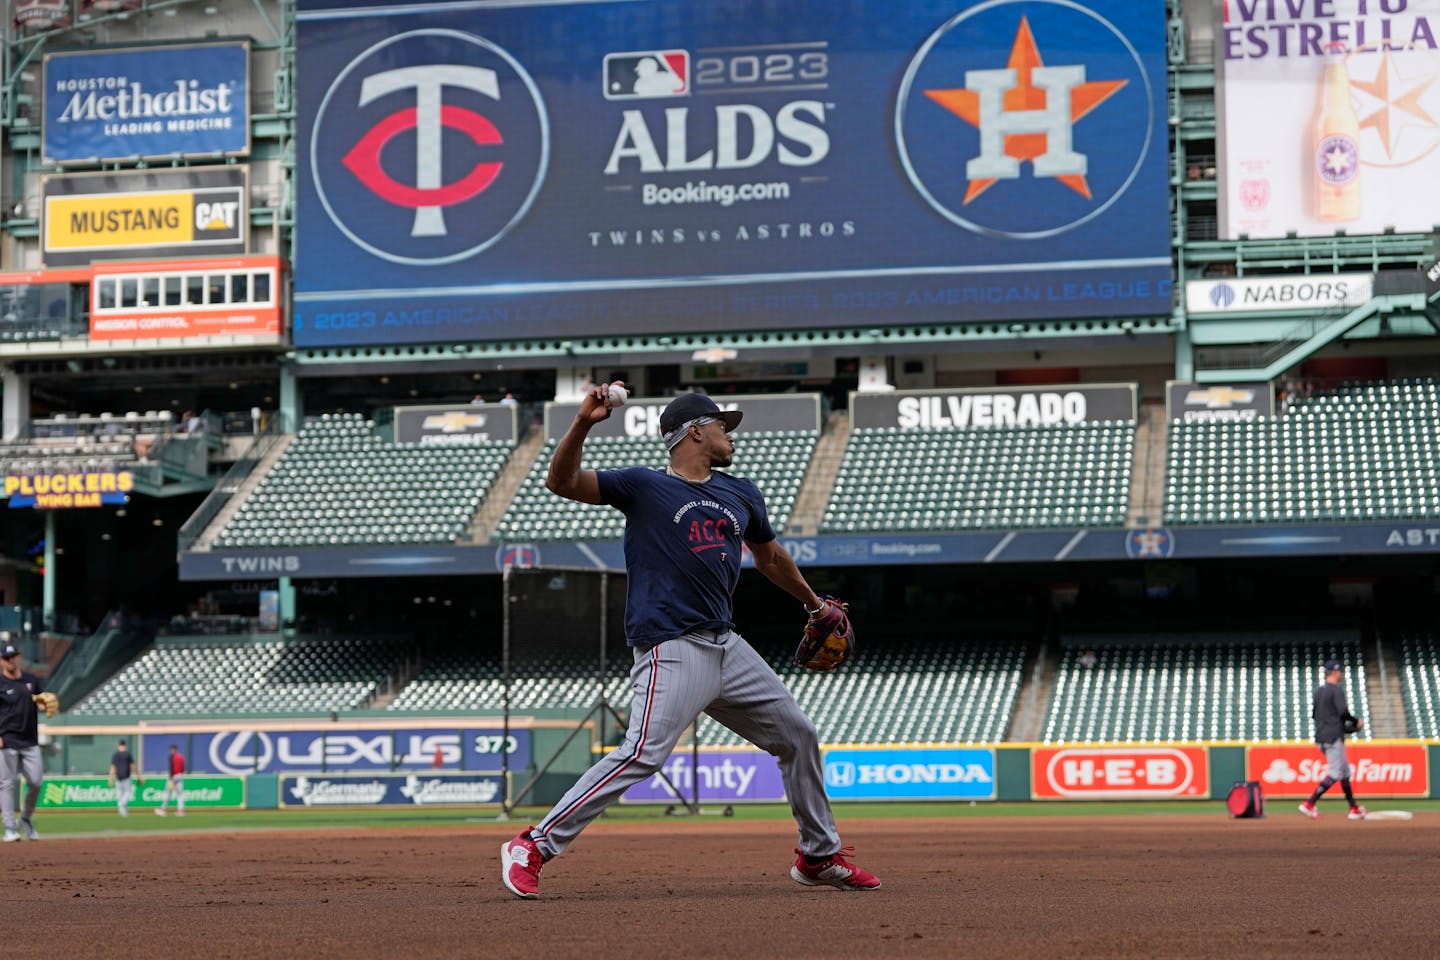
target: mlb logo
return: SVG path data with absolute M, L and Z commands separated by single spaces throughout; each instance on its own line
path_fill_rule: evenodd
M 609 100 L 647 99 L 686 96 L 690 91 L 690 54 L 683 50 L 655 50 L 607 54 L 603 61 L 604 95 Z
M 1268 206 L 1270 199 L 1270 184 L 1268 180 L 1245 180 L 1240 183 L 1239 191 L 1241 205 L 1247 212 L 1256 212 L 1264 210 Z

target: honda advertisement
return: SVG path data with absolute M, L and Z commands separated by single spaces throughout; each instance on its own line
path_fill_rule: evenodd
M 1358 796 L 1419 797 L 1429 796 L 1428 754 L 1425 745 L 1416 743 L 1390 745 L 1359 742 L 1347 744 L 1347 759 L 1352 769 L 1351 780 Z M 1252 746 L 1246 751 L 1246 779 L 1259 780 L 1266 796 L 1307 798 L 1327 774 L 1327 761 L 1315 744 L 1280 746 Z
M 1170 315 L 1171 299 L 1164 3 L 1160 0 L 920 0 L 847 4 L 840 16 L 831 0 L 644 0 L 526 4 L 377 5 L 340 0 L 299 0 L 295 343 L 304 347 L 671 331 L 874 326 L 938 322 Z
M 1206 799 L 1209 794 L 1209 770 L 1207 749 L 1200 746 L 1157 746 L 1153 747 L 1072 747 L 1035 749 L 1031 755 L 1031 790 L 1033 799 L 1072 800 L 1145 799 Z
M 231 730 L 216 732 L 175 732 L 145 733 L 142 743 L 144 761 L 154 767 L 173 743 L 186 758 L 188 770 L 200 773 L 235 774 L 292 771 L 344 772 L 431 769 L 493 772 L 502 769 L 502 744 L 509 754 L 508 765 L 511 770 L 529 767 L 531 760 L 531 731 L 513 728 L 507 740 L 499 729 L 436 729 L 369 730 L 365 729 Z
M 828 750 L 823 756 L 827 795 L 836 800 L 991 800 L 996 798 L 995 752 L 991 749 L 957 748 Z

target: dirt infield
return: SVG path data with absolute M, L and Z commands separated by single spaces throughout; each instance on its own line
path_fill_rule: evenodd
M 1434 878 L 1440 874 L 1440 815 L 1419 815 L 1414 821 L 1354 823 L 1334 814 L 1315 824 L 1294 814 L 1274 813 L 1267 820 L 1234 822 L 1197 816 L 842 821 L 842 830 L 863 864 L 883 877 L 884 889 L 865 893 L 801 888 L 788 878 L 794 826 L 783 822 L 693 821 L 597 822 L 565 856 L 546 866 L 540 902 L 514 901 L 498 881 L 498 845 L 515 830 L 496 826 L 353 833 L 332 831 L 48 840 L 5 847 L 4 914 L 23 927 L 29 950 L 72 960 L 200 958 L 576 958 L 963 957 L 1422 957 L 1440 950 L 1440 922 L 1434 910 Z

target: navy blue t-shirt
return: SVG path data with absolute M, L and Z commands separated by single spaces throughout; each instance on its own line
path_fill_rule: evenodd
M 620 509 L 627 517 L 623 543 L 628 575 L 626 617 L 627 642 L 633 646 L 649 646 L 697 629 L 732 630 L 732 597 L 741 569 L 741 540 L 761 545 L 775 539 L 762 494 L 750 480 L 712 470 L 709 481 L 697 485 L 644 466 L 597 472 L 601 501 Z
M 112 754 L 111 763 L 115 770 L 116 780 L 126 780 L 131 779 L 134 756 L 127 751 L 117 751 Z
M 0 738 L 5 748 L 28 748 L 38 745 L 37 707 L 32 698 L 35 693 L 43 692 L 43 685 L 38 676 L 26 671 L 21 671 L 20 678 L 12 680 L 0 675 Z

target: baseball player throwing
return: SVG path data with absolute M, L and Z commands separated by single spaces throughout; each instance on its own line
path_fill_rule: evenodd
M 3 842 L 40 839 L 31 821 L 38 802 L 43 775 L 42 759 L 38 739 L 38 710 L 43 707 L 50 716 L 59 708 L 54 695 L 44 691 L 40 678 L 20 668 L 20 650 L 8 642 L 0 646 L 0 815 L 3 819 Z M 17 799 L 19 780 L 22 776 L 27 785 L 23 808 L 17 820 Z
M 1339 660 L 1331 659 L 1324 664 L 1325 678 L 1315 693 L 1312 714 L 1316 727 L 1315 739 L 1327 762 L 1326 775 L 1308 799 L 1299 806 L 1300 812 L 1311 819 L 1319 819 L 1316 804 L 1322 795 L 1336 782 L 1340 783 L 1349 806 L 1348 818 L 1352 820 L 1365 819 L 1366 810 L 1355 801 L 1350 778 L 1351 769 L 1346 756 L 1344 738 L 1347 732 L 1353 733 L 1360 729 L 1361 721 L 1349 712 L 1344 690 L 1341 686 L 1342 666 Z
M 626 634 L 634 653 L 632 710 L 625 741 L 587 772 L 543 819 L 501 846 L 503 884 L 519 898 L 538 899 L 539 875 L 545 862 L 562 853 L 590 822 L 634 784 L 659 770 L 684 731 L 702 711 L 777 758 L 801 841 L 789 875 L 802 885 L 858 890 L 879 888 L 880 879 L 849 861 L 850 848 L 842 848 L 825 790 L 816 729 L 775 673 L 736 631 L 732 619 L 732 596 L 740 575 L 742 543 L 748 544 L 758 570 L 812 612 L 828 613 L 828 602 L 817 597 L 773 532 L 762 495 L 752 482 L 714 469 L 731 465 L 735 447 L 730 435 L 743 417 L 739 411 L 722 412 L 710 397 L 690 393 L 674 399 L 661 414 L 660 428 L 671 459 L 665 471 L 639 467 L 605 471 L 581 470 L 582 448 L 591 427 L 610 416 L 609 383 L 587 392 L 573 423 L 555 450 L 546 480 L 549 490 L 574 501 L 615 506 L 626 514 L 624 549 L 628 579 Z

